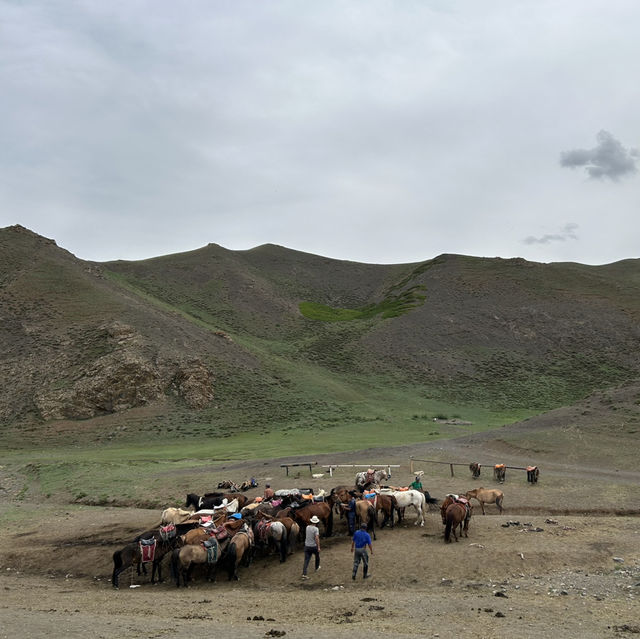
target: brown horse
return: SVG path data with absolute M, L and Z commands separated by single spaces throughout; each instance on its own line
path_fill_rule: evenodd
M 234 580 L 239 580 L 238 573 L 238 565 L 242 562 L 244 566 L 249 566 L 253 559 L 255 545 L 253 532 L 249 526 L 246 526 L 234 535 L 230 542 L 225 558 L 225 562 L 228 574 L 229 581 Z
M 487 504 L 495 503 L 501 515 L 503 511 L 502 501 L 503 503 L 503 492 L 498 489 L 486 489 L 481 487 L 466 492 L 464 496 L 468 499 L 475 498 L 480 503 L 482 510 L 482 514 L 485 515 L 484 503 L 489 503 Z
M 398 510 L 398 506 L 396 498 L 392 494 L 378 493 L 374 501 L 374 506 L 376 510 L 376 519 L 379 512 L 383 512 L 383 520 L 380 526 L 381 528 L 390 522 L 390 527 L 394 529 L 394 515 L 396 510 Z
M 376 539 L 375 526 L 377 519 L 377 512 L 371 500 L 363 499 L 356 500 L 356 528 L 359 528 L 361 523 L 367 523 L 367 530 L 372 536 L 374 540 Z
M 188 583 L 191 579 L 192 572 L 196 564 L 206 565 L 207 569 L 207 581 L 215 581 L 216 571 L 217 565 L 223 560 L 225 552 L 229 546 L 231 539 L 230 537 L 222 541 L 218 541 L 215 537 L 208 537 L 207 542 L 209 549 L 203 543 L 191 544 L 186 545 L 173 551 L 171 559 L 171 563 L 172 575 L 176 581 L 176 586 L 180 587 L 180 576 L 182 576 L 183 586 L 187 587 Z
M 444 536 L 445 542 L 450 543 L 450 536 L 452 531 L 456 543 L 458 540 L 456 533 L 456 529 L 459 525 L 461 529 L 460 535 L 462 536 L 463 532 L 465 537 L 469 537 L 467 533 L 469 520 L 467 514 L 467 509 L 462 503 L 452 503 L 447 507 L 445 515 L 445 522 L 446 524 Z
M 324 528 L 324 536 L 329 538 L 332 534 L 333 524 L 333 506 L 327 501 L 323 502 L 314 502 L 295 509 L 288 507 L 280 511 L 276 515 L 277 519 L 287 516 L 292 517 L 299 525 L 301 533 L 303 534 L 312 516 L 316 516 L 322 521 Z

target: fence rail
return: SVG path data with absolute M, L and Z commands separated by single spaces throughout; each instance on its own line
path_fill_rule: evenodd
M 449 465 L 451 477 L 454 477 L 454 466 L 470 466 L 470 464 L 462 462 L 452 462 L 437 460 L 428 460 L 415 458 L 411 455 L 410 460 L 410 472 L 414 474 L 414 462 L 418 462 L 438 464 Z M 528 467 L 522 467 L 503 465 L 503 469 L 511 469 L 528 471 Z M 493 464 L 477 464 L 481 467 L 488 467 L 493 469 L 495 465 Z

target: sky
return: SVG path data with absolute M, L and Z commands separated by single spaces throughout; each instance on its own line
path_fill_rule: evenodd
M 229 0 L 0 0 L 0 227 L 19 224 L 51 239 L 83 260 L 142 259 L 197 249 L 211 242 L 238 251 L 269 243 L 333 258 L 371 263 L 417 263 L 444 253 L 598 265 L 640 256 L 640 36 L 640 3 L 635 0 L 578 1 L 376 0 L 335 1 Z

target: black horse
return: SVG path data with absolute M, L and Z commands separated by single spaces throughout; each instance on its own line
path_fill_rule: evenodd
M 136 565 L 137 573 L 140 576 L 140 566 L 146 572 L 144 566 L 141 545 L 145 540 L 155 540 L 155 551 L 153 556 L 151 582 L 154 585 L 156 573 L 158 577 L 158 581 L 162 581 L 161 563 L 165 555 L 175 547 L 177 536 L 167 540 L 161 535 L 159 530 L 152 530 L 141 534 L 132 542 L 126 545 L 113 553 L 113 559 L 114 567 L 112 575 L 112 584 L 114 588 L 119 588 L 119 577 L 122 572 L 131 566 Z
M 218 507 L 222 505 L 224 497 L 224 493 L 213 492 L 215 493 L 206 493 L 203 497 L 193 493 L 187 494 L 186 498 L 185 509 L 192 505 L 196 510 L 205 509 L 213 509 L 214 507 Z

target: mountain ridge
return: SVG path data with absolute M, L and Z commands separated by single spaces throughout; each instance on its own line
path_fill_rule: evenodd
M 422 262 L 386 265 L 337 260 L 267 244 L 237 252 L 212 243 L 192 251 L 135 261 L 90 262 L 79 259 L 52 241 L 18 225 L 0 230 L 0 303 L 3 317 L 2 340 L 7 345 L 0 366 L 7 383 L 1 391 L 0 424 L 17 426 L 122 415 L 142 407 L 154 407 L 152 420 L 218 422 L 250 419 L 267 426 L 275 421 L 294 425 L 315 415 L 350 412 L 339 397 L 360 395 L 355 387 L 410 389 L 418 407 L 425 398 L 543 411 L 573 402 L 600 388 L 639 378 L 640 260 L 630 259 L 601 266 L 444 254 Z

